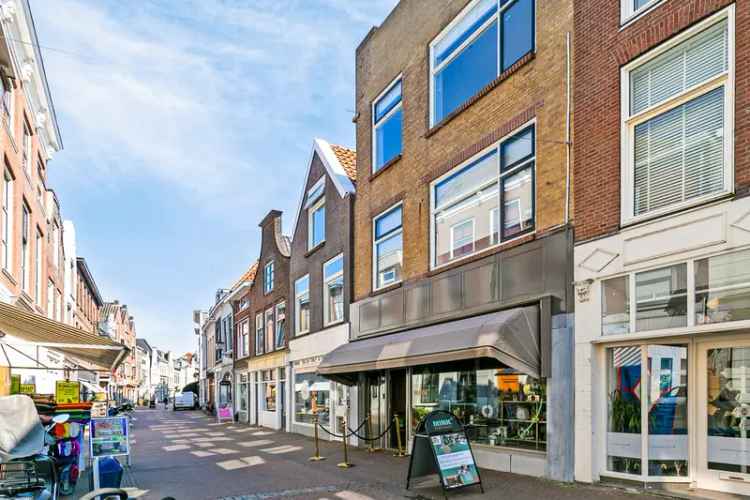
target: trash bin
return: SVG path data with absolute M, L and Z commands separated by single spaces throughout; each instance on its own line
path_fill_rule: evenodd
M 104 457 L 99 462 L 99 488 L 119 488 L 121 484 L 123 472 L 123 469 L 120 463 L 115 459 L 111 457 Z

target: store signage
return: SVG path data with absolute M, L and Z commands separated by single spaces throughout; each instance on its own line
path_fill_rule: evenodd
M 66 403 L 80 403 L 80 385 L 78 381 L 56 381 L 56 390 L 55 395 L 57 404 Z
M 91 456 L 95 458 L 110 456 L 120 456 L 129 455 L 129 442 L 128 438 L 129 430 L 127 417 L 110 417 L 106 418 L 91 418 L 91 436 L 90 440 L 91 446 Z
M 23 394 L 32 395 L 36 393 L 36 388 L 34 383 L 30 383 L 32 384 L 21 384 L 20 387 L 20 394 Z
M 477 485 L 483 490 L 479 473 L 466 432 L 456 416 L 448 412 L 439 410 L 428 413 L 418 425 L 415 433 L 407 478 L 407 489 L 412 478 L 434 474 L 438 475 L 444 490 L 450 490 Z

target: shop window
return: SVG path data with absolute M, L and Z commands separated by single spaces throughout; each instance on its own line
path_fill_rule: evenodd
M 325 263 L 323 269 L 324 283 L 323 288 L 324 310 L 324 322 L 326 326 L 343 321 L 344 317 L 344 288 L 343 265 L 343 255 L 341 254 Z
M 642 474 L 641 463 L 641 363 L 641 350 L 639 346 L 608 349 L 608 417 L 606 446 L 607 450 L 607 471 L 638 475 Z
M 374 154 L 373 163 L 373 173 L 378 170 L 401 153 L 402 149 L 402 85 L 400 77 L 373 103 L 373 150 Z
M 314 415 L 317 415 L 321 425 L 328 426 L 330 419 L 330 382 L 326 379 L 313 373 L 306 373 L 302 374 L 295 374 L 295 386 L 294 419 L 296 423 L 314 424 Z
M 602 335 L 612 335 L 629 333 L 630 319 L 629 290 L 629 275 L 602 281 Z
M 667 267 L 635 274 L 636 300 L 636 331 L 643 331 L 663 329 L 687 326 L 687 265 L 683 263 Z
M 695 320 L 696 324 L 705 324 L 744 320 L 750 320 L 750 250 L 742 251 L 703 259 L 695 261 Z
M 492 446 L 502 446 L 538 450 L 546 450 L 546 383 L 525 374 L 481 360 L 461 362 L 415 368 L 412 373 L 412 397 L 411 424 L 413 430 L 419 421 L 430 411 L 443 410 L 453 413 L 466 424 L 467 434 L 471 442 Z
M 237 400 L 239 404 L 239 412 L 248 412 L 248 392 L 249 388 L 248 381 L 248 374 L 240 374 L 238 387 L 238 391 Z
M 275 374 L 275 370 L 271 369 L 262 371 L 262 381 L 261 385 L 262 397 L 262 410 L 270 412 L 276 412 L 276 403 L 277 387 Z

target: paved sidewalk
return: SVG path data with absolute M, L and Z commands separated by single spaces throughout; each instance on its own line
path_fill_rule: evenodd
M 312 440 L 295 434 L 281 433 L 239 424 L 219 424 L 199 412 L 175 412 L 160 410 L 138 410 L 138 422 L 134 427 L 133 465 L 129 473 L 137 488 L 131 491 L 132 498 L 155 499 L 171 496 L 178 500 L 201 499 L 244 499 L 277 498 L 349 500 L 441 499 L 444 493 L 435 479 L 424 480 L 408 491 L 404 488 L 409 458 L 396 458 L 385 452 L 369 454 L 364 450 L 351 450 L 350 460 L 356 467 L 344 470 L 335 465 L 343 460 L 342 443 L 321 442 L 321 454 L 328 459 L 320 462 L 309 462 L 308 458 L 314 453 Z M 486 494 L 481 496 L 477 487 L 451 492 L 449 497 L 462 500 L 506 498 L 517 500 L 568 499 L 572 500 L 601 499 L 615 500 L 641 498 L 659 498 L 607 487 L 562 484 L 523 476 L 483 470 L 482 475 Z

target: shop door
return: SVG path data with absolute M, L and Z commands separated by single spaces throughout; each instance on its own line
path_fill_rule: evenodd
M 392 370 L 389 372 L 390 380 L 390 394 L 388 418 L 386 426 L 394 422 L 393 416 L 397 414 L 399 418 L 399 433 L 397 433 L 394 425 L 389 434 L 389 447 L 393 449 L 398 449 L 399 445 L 399 438 L 398 434 L 400 434 L 400 443 L 403 448 L 406 443 L 406 389 L 406 369 Z
M 369 418 L 369 424 L 364 427 L 369 428 L 370 436 L 379 436 L 386 429 L 388 424 L 386 416 L 387 390 L 385 375 L 383 372 L 366 373 L 365 380 L 365 413 Z M 375 448 L 382 448 L 385 444 L 385 436 L 379 440 L 372 443 Z M 353 429 L 357 426 L 349 425 Z
M 750 496 L 750 341 L 730 341 L 698 345 L 698 389 L 697 478 L 698 488 L 710 489 Z

